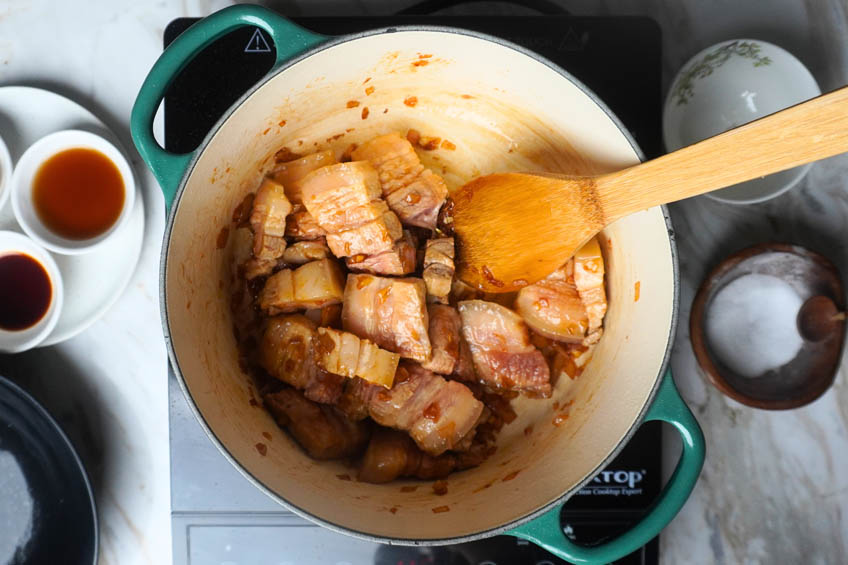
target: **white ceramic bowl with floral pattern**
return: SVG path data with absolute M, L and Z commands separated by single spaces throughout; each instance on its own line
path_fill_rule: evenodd
M 663 133 L 666 150 L 673 151 L 822 94 L 819 86 L 809 71 L 796 57 L 776 45 L 755 39 L 735 39 L 712 45 L 693 56 L 681 69 L 673 81 L 665 102 L 663 118 Z M 728 203 L 754 203 L 763 201 L 783 193 L 797 184 L 810 168 L 809 164 L 706 194 L 709 198 Z

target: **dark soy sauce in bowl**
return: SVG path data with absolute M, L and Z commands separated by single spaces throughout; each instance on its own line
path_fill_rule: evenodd
M 36 259 L 27 254 L 14 252 L 0 256 L 0 329 L 8 331 L 19 331 L 28 329 L 38 323 L 48 311 L 52 300 L 53 290 L 50 278 L 44 266 Z

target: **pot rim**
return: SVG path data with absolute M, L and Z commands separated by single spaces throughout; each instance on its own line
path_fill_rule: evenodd
M 669 364 L 677 328 L 680 290 L 678 256 L 673 225 L 667 206 L 660 206 L 668 232 L 673 274 L 672 319 L 663 360 L 649 395 L 633 425 L 607 456 L 579 482 L 542 507 L 499 526 L 461 536 L 427 539 L 419 539 L 379 536 L 346 527 L 316 516 L 306 509 L 296 506 L 274 492 L 255 477 L 230 453 L 213 432 L 194 401 L 182 375 L 170 334 L 166 292 L 167 268 L 167 256 L 176 213 L 190 177 L 200 156 L 223 125 L 244 102 L 272 79 L 296 64 L 320 52 L 347 42 L 378 35 L 414 31 L 456 34 L 494 43 L 518 52 L 546 66 L 570 82 L 598 106 L 615 125 L 630 145 L 640 162 L 645 162 L 645 156 L 627 128 L 600 98 L 581 81 L 564 69 L 541 55 L 512 42 L 488 34 L 451 26 L 403 25 L 377 28 L 356 33 L 333 37 L 309 49 L 271 70 L 232 104 L 213 126 L 195 150 L 180 181 L 167 217 L 160 256 L 159 291 L 161 320 L 170 364 L 169 370 L 173 372 L 190 409 L 205 433 L 222 454 L 250 483 L 285 508 L 297 515 L 332 531 L 372 542 L 394 545 L 421 546 L 438 546 L 475 541 L 503 534 L 552 510 L 566 501 L 612 461 L 636 432 L 653 402 Z

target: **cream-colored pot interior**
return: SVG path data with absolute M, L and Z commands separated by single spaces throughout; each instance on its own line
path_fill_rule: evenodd
M 584 91 L 551 67 L 512 48 L 472 35 L 430 30 L 365 35 L 328 47 L 288 67 L 251 94 L 226 120 L 200 155 L 180 197 L 168 240 L 165 287 L 167 321 L 178 370 L 202 419 L 229 455 L 272 496 L 330 526 L 370 536 L 422 541 L 463 537 L 501 528 L 557 500 L 591 476 L 632 430 L 649 401 L 662 368 L 673 323 L 675 280 L 673 253 L 662 210 L 654 208 L 619 221 L 603 233 L 609 302 L 605 333 L 585 373 L 576 380 L 561 379 L 551 400 L 517 400 L 519 418 L 503 429 L 496 454 L 478 468 L 450 476 L 447 495 L 435 495 L 429 483 L 409 482 L 375 485 L 340 479 L 353 471 L 340 463 L 312 461 L 252 398 L 259 398 L 249 378 L 239 367 L 229 308 L 229 245 L 218 250 L 216 240 L 245 194 L 253 190 L 278 149 L 285 146 L 297 154 L 330 147 L 340 153 L 349 145 L 392 130 L 418 129 L 422 135 L 441 137 L 456 146 L 421 153 L 423 161 L 455 188 L 478 174 L 512 170 L 544 170 L 580 174 L 620 169 L 638 162 L 637 154 L 613 119 Z M 402 485 L 419 485 L 413 492 L 402 492 Z M 268 446 L 266 455 L 257 450 L 259 442 Z

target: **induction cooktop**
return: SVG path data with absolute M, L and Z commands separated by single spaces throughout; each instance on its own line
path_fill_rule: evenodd
M 452 565 L 557 564 L 565 562 L 529 543 L 506 535 L 476 542 L 439 547 L 390 546 L 364 541 L 323 529 L 286 510 L 247 481 L 218 451 L 193 416 L 172 374 L 169 370 L 172 528 L 174 565 L 293 565 L 297 564 L 364 565 Z M 389 26 L 424 24 L 467 28 L 507 39 L 543 55 L 570 72 L 600 96 L 627 127 L 648 159 L 661 154 L 660 119 L 661 106 L 660 31 L 654 20 L 638 17 L 580 17 L 553 14 L 541 16 L 442 16 L 320 17 L 294 19 L 301 25 L 322 34 L 336 35 Z M 164 101 L 165 145 L 169 151 L 183 152 L 195 149 L 222 114 L 273 65 L 275 55 L 273 42 L 259 28 L 242 28 L 216 41 L 189 64 L 171 86 Z M 661 489 L 661 424 L 654 422 L 644 425 L 613 463 L 568 501 L 560 521 L 566 534 L 580 543 L 592 544 L 615 536 L 644 513 Z M 658 539 L 618 562 L 624 565 L 658 563 Z M 186 18 L 173 21 L 165 31 L 165 46 L 197 20 Z

